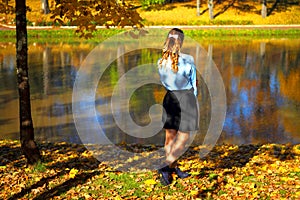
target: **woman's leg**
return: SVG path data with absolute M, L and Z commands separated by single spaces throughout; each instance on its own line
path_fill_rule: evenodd
M 166 157 L 166 162 L 170 164 L 174 163 L 178 158 L 179 157 L 184 153 L 185 147 L 186 144 L 189 139 L 189 133 L 182 132 L 178 131 L 176 136 L 177 136 L 176 138 L 172 140 L 172 145 L 171 143 L 170 149 Z
M 188 139 L 189 141 L 189 133 L 180 132 L 180 130 L 177 134 L 177 135 L 176 139 L 171 148 L 171 150 L 167 156 L 166 161 L 174 172 L 178 175 L 179 178 L 186 178 L 191 175 L 190 174 L 186 172 L 181 171 L 177 166 L 177 164 L 176 160 L 183 154 L 186 149 L 185 144 L 186 146 Z
M 177 131 L 174 129 L 165 129 L 165 144 L 164 148 L 165 148 L 166 157 L 169 155 L 173 144 L 174 144 L 176 137 Z M 161 175 L 161 182 L 163 185 L 167 185 L 171 184 L 172 180 L 172 175 L 171 177 L 172 172 L 168 165 L 164 167 L 158 170 L 158 171 Z
M 164 148 L 166 153 L 166 158 L 169 155 L 171 150 L 176 138 L 177 131 L 174 129 L 166 129 L 165 132 L 166 136 L 165 134 L 165 144 Z
M 161 183 L 165 185 L 167 185 L 171 184 L 172 180 L 172 175 L 171 177 L 172 172 L 176 172 L 177 175 L 181 178 L 185 178 L 189 176 L 189 174 L 181 171 L 178 167 L 175 167 L 177 158 L 184 153 L 185 147 L 186 144 L 189 138 L 189 134 L 187 133 L 177 131 L 174 129 L 166 129 L 166 137 L 165 144 L 166 158 L 167 166 L 160 169 L 159 168 L 159 172 L 162 176 L 161 177 Z

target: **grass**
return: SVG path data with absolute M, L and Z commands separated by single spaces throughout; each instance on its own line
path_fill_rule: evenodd
M 250 40 L 264 38 L 264 39 L 269 38 L 299 38 L 300 33 L 300 29 L 287 29 L 283 30 L 277 29 L 222 29 L 200 30 L 195 30 L 188 29 L 184 30 L 186 35 L 198 41 L 204 42 L 213 41 L 225 41 L 234 37 L 242 38 L 245 40 Z M 72 43 L 97 43 L 101 42 L 106 39 L 121 32 L 126 31 L 125 29 L 99 29 L 94 33 L 92 38 L 88 39 L 83 39 L 78 37 L 73 29 L 52 29 L 48 30 L 28 30 L 28 43 L 59 43 L 63 42 Z M 4 31 L 0 31 L 1 42 L 15 42 L 15 30 L 6 30 Z
M 100 42 L 112 36 L 122 32 L 123 31 L 125 30 L 120 29 L 99 29 L 95 32 L 93 34 L 94 37 L 87 40 L 81 38 L 80 39 L 78 35 L 76 35 L 75 30 L 71 29 L 49 29 L 45 30 L 28 30 L 28 41 L 29 43 L 34 42 L 43 43 L 47 42 L 48 43 L 59 43 L 64 42 L 73 43 L 78 42 L 82 43 L 87 42 Z M 1 42 L 15 42 L 15 39 L 16 35 L 15 30 L 3 30 L 5 31 L 0 31 L 0 34 Z
M 42 173 L 46 171 L 46 167 L 44 163 L 43 162 L 40 162 L 36 163 L 33 167 L 32 172 L 35 173 Z

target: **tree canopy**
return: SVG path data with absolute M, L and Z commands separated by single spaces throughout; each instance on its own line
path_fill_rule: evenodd
M 9 4 L 9 0 L 2 0 L 0 3 L 0 13 L 10 14 L 14 12 L 15 9 L 13 8 L 15 7 Z
M 116 1 L 107 0 L 95 1 L 89 1 L 67 0 L 62 0 L 57 3 L 55 10 L 52 11 L 53 14 L 52 17 L 56 23 L 57 22 L 63 25 L 67 23 L 70 25 L 78 26 L 76 32 L 80 34 L 81 37 L 85 37 L 87 38 L 92 36 L 92 32 L 96 30 L 96 25 L 103 25 L 107 27 L 122 27 L 129 26 L 139 28 L 143 27 L 142 19 L 132 5 L 124 3 L 116 3 Z
M 51 17 L 56 24 L 65 25 L 77 26 L 76 33 L 78 33 L 80 37 L 84 37 L 87 38 L 92 37 L 92 32 L 96 30 L 96 26 L 117 27 L 123 28 L 126 26 L 137 28 L 143 27 L 142 19 L 139 14 L 136 10 L 134 6 L 130 4 L 123 1 L 119 3 L 117 1 L 105 0 L 85 1 L 87 0 L 55 0 L 55 8 L 51 10 Z M 5 0 L 0 2 L 0 13 L 13 13 L 16 9 L 8 2 L 12 2 L 12 0 Z M 27 5 L 27 10 L 31 10 L 30 9 Z

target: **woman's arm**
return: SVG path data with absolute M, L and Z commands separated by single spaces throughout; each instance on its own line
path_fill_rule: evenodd
M 197 88 L 197 73 L 196 68 L 194 64 L 192 64 L 191 67 L 191 75 L 190 80 L 192 84 L 194 90 L 194 94 L 197 98 L 198 93 Z

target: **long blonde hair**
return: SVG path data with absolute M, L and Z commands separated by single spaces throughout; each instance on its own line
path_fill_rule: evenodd
M 182 30 L 177 28 L 174 28 L 170 30 L 167 36 L 162 53 L 162 58 L 159 63 L 159 66 L 162 67 L 162 64 L 164 60 L 168 60 L 169 56 L 170 57 L 172 62 L 171 66 L 172 70 L 176 73 L 178 70 L 178 62 L 180 50 L 184 39 L 184 34 Z

